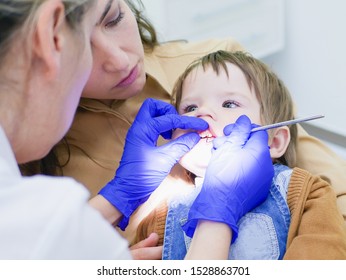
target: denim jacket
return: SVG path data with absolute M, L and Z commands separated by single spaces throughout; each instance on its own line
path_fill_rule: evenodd
M 290 213 L 286 197 L 289 183 L 292 171 L 289 167 L 275 163 L 274 168 L 275 173 L 267 199 L 260 205 L 242 217 L 238 223 L 239 229 L 238 237 L 231 247 L 229 254 L 229 259 L 242 260 L 254 259 L 255 260 L 265 260 L 282 259 L 285 253 L 286 247 L 286 243 L 290 221 Z M 169 203 L 166 222 L 163 249 L 162 258 L 168 260 L 184 259 L 192 238 L 187 237 L 181 227 L 186 222 L 189 210 L 192 203 L 199 192 L 202 183 L 197 181 L 198 186 L 188 196 L 176 198 Z

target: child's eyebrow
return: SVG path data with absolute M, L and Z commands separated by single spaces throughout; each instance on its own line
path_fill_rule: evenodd
M 222 93 L 224 94 L 219 96 L 226 98 L 229 97 L 238 97 L 242 98 L 249 99 L 253 96 L 252 95 L 244 94 L 243 91 L 239 90 L 240 91 L 233 90 L 231 91 L 226 91 Z

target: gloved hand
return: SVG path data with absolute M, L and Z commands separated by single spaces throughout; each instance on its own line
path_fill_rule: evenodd
M 156 189 L 169 173 L 171 169 L 185 153 L 189 151 L 200 139 L 197 133 L 188 133 L 166 144 L 159 147 L 156 144 L 160 134 L 167 139 L 171 138 L 173 129 L 180 128 L 180 129 L 205 130 L 208 128 L 208 124 L 203 120 L 198 118 L 178 115 L 174 107 L 170 104 L 152 99 L 147 99 L 143 104 L 138 113 L 127 135 L 123 155 L 118 169 L 115 178 L 106 185 L 99 193 L 104 197 L 124 215 L 118 226 L 123 230 L 126 228 L 129 218 L 139 205 L 145 202 L 149 197 L 152 192 Z
M 200 192 L 189 210 L 188 221 L 184 224 L 183 229 L 188 236 L 192 237 L 199 220 L 207 220 L 220 222 L 228 224 L 232 230 L 232 243 L 237 238 L 238 232 L 237 224 L 241 217 L 264 201 L 268 194 L 272 179 L 274 175 L 274 170 L 268 147 L 268 135 L 266 131 L 261 131 L 250 133 L 252 126 L 248 116 L 240 116 L 234 125 L 227 126 L 224 130 L 224 134 L 229 136 L 222 137 L 213 143 L 214 148 L 212 157 L 207 168 L 203 184 Z

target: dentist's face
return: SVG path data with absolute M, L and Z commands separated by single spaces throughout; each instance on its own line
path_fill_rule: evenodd
M 55 72 L 56 76 L 55 82 L 50 87 L 51 92 L 48 94 L 44 91 L 44 95 L 37 95 L 37 97 L 30 99 L 23 110 L 27 110 L 30 117 L 26 126 L 28 128 L 32 122 L 34 128 L 27 137 L 29 138 L 33 137 L 34 141 L 27 140 L 25 145 L 17 144 L 19 148 L 15 148 L 16 158 L 19 163 L 29 162 L 44 157 L 60 139 L 64 136 L 71 125 L 77 107 L 81 96 L 82 91 L 89 77 L 92 67 L 92 60 L 91 39 L 94 28 L 97 21 L 101 16 L 105 8 L 104 4 L 96 5 L 96 0 L 92 5 L 88 7 L 78 27 L 71 29 L 66 23 L 59 33 L 59 50 L 59 56 L 53 57 L 44 57 L 52 59 L 59 59 Z M 49 28 L 39 21 L 37 29 L 44 28 Z M 54 104 L 54 106 L 47 106 L 47 104 Z M 53 56 L 53 51 L 48 54 Z M 44 12 L 44 9 L 37 12 Z M 41 77 L 43 81 L 46 77 Z M 37 104 L 41 104 L 38 109 Z M 35 136 L 40 135 L 40 137 Z
M 144 51 L 139 32 L 135 16 L 127 5 L 123 0 L 106 0 L 109 4 L 106 13 L 94 30 L 92 39 L 93 65 L 91 75 L 82 94 L 83 97 L 99 99 L 106 99 L 110 100 L 117 99 L 127 99 L 137 94 L 143 89 L 146 79 L 144 67 Z
M 202 138 L 196 146 L 180 160 L 180 164 L 185 168 L 198 176 L 204 176 L 205 171 L 211 157 L 212 141 L 215 137 L 223 136 L 223 130 L 226 125 L 234 123 L 240 115 L 246 115 L 251 119 L 252 123 L 261 124 L 260 115 L 260 105 L 257 99 L 254 91 L 249 85 L 243 73 L 240 68 L 231 63 L 227 63 L 229 76 L 222 69 L 218 75 L 211 67 L 207 67 L 204 71 L 201 66 L 193 70 L 185 80 L 183 86 L 183 94 L 178 109 L 179 114 L 198 117 L 203 119 L 209 123 L 209 130 L 200 133 Z M 175 138 L 185 133 L 181 130 L 176 130 L 174 134 Z

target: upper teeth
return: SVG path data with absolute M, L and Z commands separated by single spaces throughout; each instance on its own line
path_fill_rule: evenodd
M 200 133 L 199 134 L 201 138 L 212 138 L 213 136 L 210 132 L 209 130 L 205 131 L 204 131 Z

